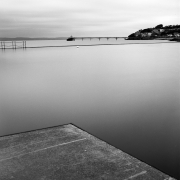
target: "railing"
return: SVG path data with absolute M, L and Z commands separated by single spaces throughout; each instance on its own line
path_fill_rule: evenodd
M 26 41 L 1 41 L 1 49 L 13 49 L 24 48 L 22 49 L 26 48 Z

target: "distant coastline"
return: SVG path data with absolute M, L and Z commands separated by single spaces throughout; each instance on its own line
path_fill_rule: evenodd
M 163 28 L 163 24 L 160 24 L 152 28 L 141 29 L 129 35 L 127 39 L 126 37 L 126 40 L 152 40 L 156 39 L 165 40 L 178 41 L 179 43 L 180 39 L 180 25 L 174 25 L 164 26 Z
M 26 41 L 30 40 L 28 41 L 33 40 L 66 40 L 67 38 L 68 37 L 63 37 L 49 38 L 41 37 L 43 38 L 36 38 L 22 37 L 10 38 L 4 37 L 6 38 L 0 38 L 0 41 Z

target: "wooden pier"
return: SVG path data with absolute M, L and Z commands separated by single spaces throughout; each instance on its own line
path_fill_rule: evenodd
M 57 179 L 61 180 L 131 180 L 135 179 L 152 180 L 173 180 L 175 179 L 146 164 L 131 156 L 95 137 L 77 127 L 72 124 L 61 126 L 59 126 L 43 129 L 32 131 L 6 136 L 0 137 L 0 179 L 5 180 L 32 180 L 53 180 Z
M 26 41 L 1 41 L 0 46 L 1 44 L 0 48 L 4 50 L 7 49 L 19 49 L 20 48 L 25 49 L 26 47 Z

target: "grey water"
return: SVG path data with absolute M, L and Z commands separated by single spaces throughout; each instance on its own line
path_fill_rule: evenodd
M 42 46 L 57 46 L 76 45 L 71 47 L 54 47 L 42 48 L 12 49 L 0 50 L 0 136 L 41 128 L 72 123 L 99 138 L 171 176 L 178 178 L 180 177 L 180 103 L 180 44 L 161 40 L 153 41 L 127 41 L 119 39 L 117 40 L 96 39 L 92 40 L 79 40 L 72 42 L 62 41 L 27 41 L 27 47 Z M 83 45 L 92 45 L 95 44 L 116 44 L 114 45 L 90 46 L 80 46 Z

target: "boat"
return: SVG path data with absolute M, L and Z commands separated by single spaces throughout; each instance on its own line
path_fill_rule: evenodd
M 73 36 L 69 36 L 71 37 L 67 38 L 67 41 L 75 41 L 75 38 Z

